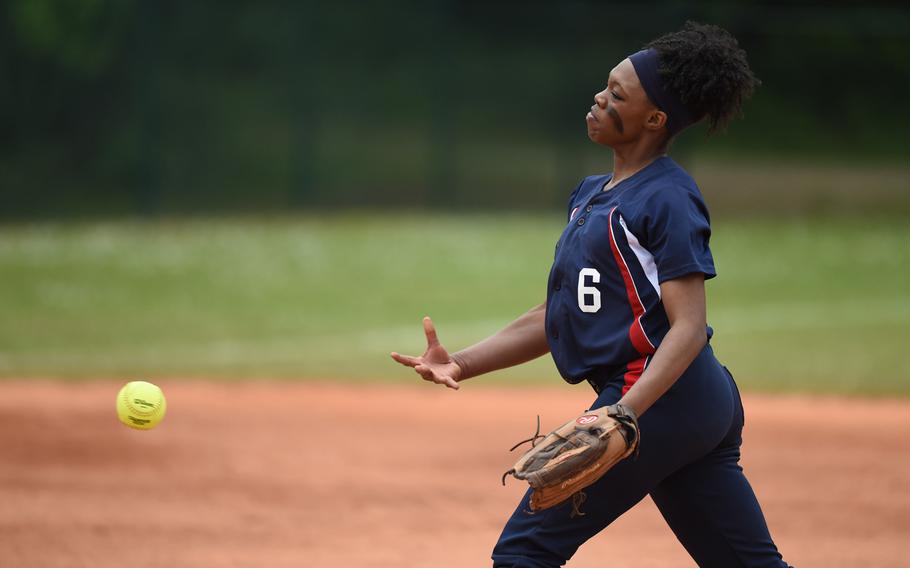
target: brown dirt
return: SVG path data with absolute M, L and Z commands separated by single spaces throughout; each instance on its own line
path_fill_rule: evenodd
M 14 567 L 271 567 L 488 567 L 490 549 L 524 488 L 516 481 L 502 488 L 498 478 L 514 459 L 505 449 L 529 432 L 536 412 L 547 429 L 584 408 L 593 396 L 583 387 L 503 389 L 468 385 L 458 393 L 427 385 L 404 386 L 160 381 L 169 401 L 168 417 L 151 432 L 133 431 L 117 423 L 113 406 L 119 383 L 103 382 L 70 384 L 40 381 L 0 382 L 0 565 Z M 765 511 L 775 539 L 788 560 L 800 567 L 907 566 L 904 539 L 910 519 L 910 401 L 748 396 L 744 465 Z M 583 547 L 568 566 L 575 568 L 601 566 L 672 567 L 693 565 L 648 499 Z

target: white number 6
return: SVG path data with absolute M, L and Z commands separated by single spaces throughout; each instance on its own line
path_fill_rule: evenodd
M 601 275 L 598 270 L 591 268 L 582 268 L 579 273 L 577 294 L 579 307 L 583 312 L 590 313 L 597 312 L 601 307 L 601 295 L 599 289 L 595 287 L 585 285 L 585 278 L 590 276 L 593 284 L 599 283 Z M 586 301 L 587 296 L 592 296 L 592 304 Z

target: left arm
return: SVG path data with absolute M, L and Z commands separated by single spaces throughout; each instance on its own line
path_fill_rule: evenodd
M 705 277 L 703 273 L 693 273 L 661 283 L 661 293 L 662 301 L 670 323 L 670 329 L 658 348 L 646 370 L 619 402 L 633 410 L 640 416 L 661 396 L 670 388 L 688 367 L 707 342 L 706 324 Z

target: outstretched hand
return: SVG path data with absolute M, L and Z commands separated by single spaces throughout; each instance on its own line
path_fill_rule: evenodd
M 415 357 L 392 352 L 391 357 L 401 364 L 412 368 L 425 380 L 444 385 L 455 390 L 459 388 L 458 380 L 461 375 L 462 370 L 451 358 L 448 352 L 439 342 L 432 320 L 428 317 L 423 317 L 423 325 L 427 341 L 427 348 L 423 355 Z

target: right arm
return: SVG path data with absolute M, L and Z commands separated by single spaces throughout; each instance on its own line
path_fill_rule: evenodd
M 539 357 L 549 352 L 544 323 L 546 308 L 544 303 L 531 309 L 494 335 L 452 355 L 452 360 L 460 367 L 462 374 L 459 381 L 490 372 L 518 365 Z
M 545 329 L 545 303 L 533 308 L 493 335 L 469 347 L 451 355 L 445 349 L 439 342 L 435 329 L 429 317 L 424 318 L 424 328 L 428 344 L 426 352 L 421 357 L 415 357 L 392 353 L 392 358 L 402 364 L 411 367 L 426 380 L 442 384 L 454 389 L 458 389 L 458 382 L 475 376 L 521 364 L 541 356 L 549 352 Z

